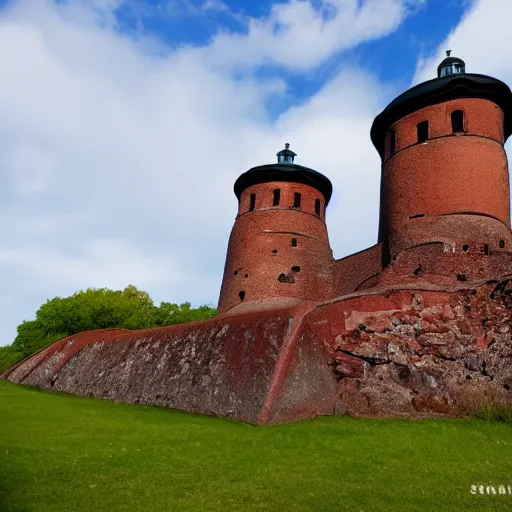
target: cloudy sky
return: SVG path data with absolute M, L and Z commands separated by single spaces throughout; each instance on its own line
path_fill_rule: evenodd
M 286 141 L 298 153 L 297 162 L 327 174 L 335 188 L 327 219 L 332 247 L 337 259 L 373 244 L 377 237 L 380 162 L 368 135 L 373 118 L 392 98 L 418 81 L 434 77 L 437 64 L 448 47 L 466 60 L 468 71 L 494 75 L 512 85 L 512 31 L 508 30 L 512 12 L 511 0 L 245 0 L 0 0 L 0 345 L 11 343 L 21 320 L 30 319 L 43 301 L 89 287 L 123 288 L 130 283 L 149 292 L 155 301 L 217 303 L 227 242 L 238 205 L 231 186 L 239 175 L 252 166 L 273 162 Z

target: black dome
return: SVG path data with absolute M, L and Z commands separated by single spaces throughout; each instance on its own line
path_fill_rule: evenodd
M 312 169 L 292 163 L 288 163 L 280 164 L 278 163 L 259 166 L 252 168 L 240 176 L 236 181 L 234 185 L 234 191 L 238 199 L 240 199 L 242 192 L 247 188 L 253 185 L 271 182 L 293 182 L 308 185 L 319 191 L 324 197 L 327 206 L 332 194 L 332 185 L 329 179 L 320 173 Z
M 464 98 L 477 98 L 486 99 L 493 102 L 504 111 L 504 131 L 505 141 L 512 133 L 512 93 L 509 87 L 500 80 L 484 75 L 464 73 L 447 75 L 441 78 L 436 78 L 422 83 L 404 92 L 394 100 L 375 118 L 371 130 L 371 140 L 382 158 L 384 158 L 384 149 L 386 133 L 390 126 L 400 119 L 420 109 L 450 100 Z

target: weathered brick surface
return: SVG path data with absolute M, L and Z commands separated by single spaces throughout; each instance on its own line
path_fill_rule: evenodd
M 389 291 L 385 294 L 335 301 L 318 308 L 307 317 L 308 331 L 315 333 L 318 325 L 330 325 L 319 338 L 332 348 L 332 369 L 339 382 L 339 400 L 336 406 L 338 413 L 371 416 L 416 416 L 445 414 L 452 415 L 463 414 L 482 402 L 491 401 L 512 405 L 512 284 L 510 279 L 454 291 L 413 290 Z
M 383 248 L 381 242 L 369 248 L 334 262 L 333 267 L 333 287 L 335 292 L 335 296 L 342 296 L 357 291 L 363 283 L 373 282 L 372 279 L 376 277 L 382 271 L 383 253 Z
M 194 412 L 235 418 L 254 423 L 274 422 L 317 414 L 318 409 L 302 391 L 316 385 L 317 391 L 323 389 L 312 366 L 296 369 L 301 378 L 295 382 L 287 381 L 285 405 L 280 397 L 280 411 L 274 412 L 274 404 L 291 367 L 296 368 L 304 361 L 295 357 L 302 318 L 309 306 L 292 309 L 247 314 L 144 331 L 127 331 L 115 332 L 93 331 L 77 335 L 56 343 L 4 375 L 11 381 L 81 395 L 114 399 L 128 402 L 161 405 Z M 322 365 L 324 358 L 316 363 Z
M 382 167 L 380 239 L 388 242 L 391 257 L 413 245 L 427 241 L 472 241 L 497 245 L 498 240 L 506 237 L 510 246 L 510 200 L 507 159 L 503 146 L 503 111 L 492 102 L 484 99 L 465 98 L 445 102 L 421 109 L 396 122 L 394 126 L 397 145 L 394 155 L 387 154 Z M 474 223 L 460 223 L 456 226 L 447 226 L 448 219 L 442 217 L 451 214 L 479 215 L 478 221 L 483 227 L 494 226 L 488 233 L 499 230 L 499 222 L 495 227 L 491 219 L 501 222 L 501 235 L 477 238 L 473 237 Z M 466 133 L 452 133 L 450 113 L 455 110 L 464 110 Z M 429 121 L 429 139 L 423 143 L 417 143 L 417 124 L 423 121 Z M 429 227 L 420 229 L 426 221 Z M 485 228 L 479 232 L 485 235 Z
M 312 187 L 296 183 L 274 182 L 251 186 L 241 196 L 239 212 L 230 237 L 219 303 L 219 312 L 224 312 L 242 303 L 281 297 L 298 298 L 305 300 L 323 300 L 333 296 L 332 285 L 332 268 L 333 258 L 323 214 L 324 210 L 322 194 Z M 273 192 L 276 188 L 281 190 L 280 206 L 272 207 Z M 293 208 L 294 193 L 301 193 L 301 208 Z M 249 211 L 249 196 L 256 193 L 255 211 Z M 315 214 L 315 202 L 321 198 L 320 216 Z

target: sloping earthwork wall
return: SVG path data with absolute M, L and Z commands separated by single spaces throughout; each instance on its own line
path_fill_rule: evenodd
M 2 376 L 15 382 L 82 395 L 109 398 L 128 402 L 160 405 L 193 412 L 228 417 L 259 424 L 293 421 L 317 415 L 348 414 L 359 416 L 436 416 L 464 414 L 480 404 L 492 401 L 512 406 L 512 281 L 503 280 L 441 288 L 433 285 L 399 290 L 390 289 L 356 294 L 317 305 L 310 303 L 286 309 L 221 316 L 213 320 L 144 331 L 103 330 L 84 333 L 57 342 L 12 368 Z
M 309 400 L 308 387 L 317 391 L 317 395 L 324 395 L 323 379 L 334 385 L 336 381 L 326 364 L 321 372 L 314 371 L 327 357 L 319 351 L 300 348 L 309 363 L 297 369 L 299 390 L 288 381 L 286 403 L 281 399 L 279 412 L 273 412 L 274 405 L 290 365 L 297 359 L 294 355 L 304 310 L 300 307 L 288 310 L 255 313 L 144 331 L 103 330 L 78 334 L 55 343 L 9 370 L 3 376 L 14 382 L 81 395 L 108 398 L 129 402 L 159 405 L 199 413 L 230 417 L 254 423 L 278 422 L 327 413 Z

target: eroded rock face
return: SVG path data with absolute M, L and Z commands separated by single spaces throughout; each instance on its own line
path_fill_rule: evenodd
M 438 301 L 432 292 L 411 292 L 409 306 L 404 299 L 403 307 L 384 311 L 359 312 L 351 311 L 346 314 L 346 330 L 338 334 L 334 339 L 332 365 L 334 373 L 340 382 L 340 402 L 337 409 L 345 413 L 363 415 L 395 415 L 460 414 L 486 401 L 495 401 L 512 404 L 512 340 L 511 336 L 512 296 L 512 285 L 509 280 L 448 294 L 438 294 Z

